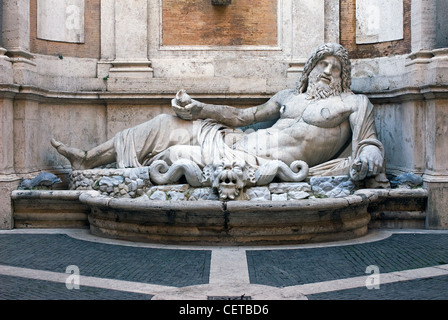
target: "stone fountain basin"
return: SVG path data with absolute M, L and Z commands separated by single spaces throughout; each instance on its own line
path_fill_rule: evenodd
M 370 215 L 367 209 L 370 203 L 379 197 L 374 189 L 362 189 L 352 195 L 340 198 L 327 198 L 279 201 L 218 201 L 214 200 L 194 201 L 146 201 L 136 198 L 115 198 L 104 196 L 96 191 L 83 192 L 78 200 L 92 209 L 88 217 L 91 233 L 99 236 L 127 240 L 171 244 L 232 245 L 292 244 L 344 240 L 360 237 L 367 233 Z

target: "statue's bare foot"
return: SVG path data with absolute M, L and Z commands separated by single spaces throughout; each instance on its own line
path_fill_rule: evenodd
M 66 146 L 66 145 L 54 139 L 51 139 L 51 143 L 52 145 L 58 152 L 69 160 L 71 165 L 73 169 L 78 170 L 82 169 L 86 169 L 83 165 L 84 162 L 86 158 L 86 152 L 82 150 L 75 148 Z

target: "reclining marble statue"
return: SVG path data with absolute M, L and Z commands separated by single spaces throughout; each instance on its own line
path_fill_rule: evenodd
M 387 183 L 385 175 L 385 158 L 383 144 L 378 140 L 374 123 L 373 106 L 365 95 L 355 94 L 351 91 L 351 63 L 346 49 L 338 43 L 327 43 L 318 47 L 307 61 L 297 88 L 279 91 L 264 104 L 247 108 L 208 104 L 190 98 L 182 89 L 171 102 L 175 115 L 161 114 L 146 122 L 118 133 L 110 140 L 90 150 L 86 151 L 71 147 L 52 139 L 51 143 L 57 151 L 69 160 L 74 170 L 84 170 L 115 162 L 118 168 L 156 166 L 154 175 L 180 163 L 185 165 L 183 173 L 200 168 L 202 174 L 209 172 L 209 184 L 218 175 L 231 184 L 239 184 L 239 189 L 245 184 L 260 185 L 268 183 L 277 175 L 284 181 L 302 181 L 308 176 L 325 176 L 348 175 L 353 181 L 376 180 L 378 184 Z M 256 130 L 249 128 L 255 123 L 273 122 L 270 127 Z

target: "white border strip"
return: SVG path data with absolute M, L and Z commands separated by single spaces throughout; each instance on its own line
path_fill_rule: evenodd
M 366 287 L 366 282 L 368 275 L 356 277 L 315 283 L 286 287 L 283 290 L 287 292 L 297 291 L 305 295 L 309 295 L 357 288 Z M 448 264 L 444 265 L 401 271 L 379 274 L 380 285 L 391 283 L 435 277 L 448 275 Z
M 272 286 L 272 290 L 268 290 L 269 286 L 263 286 L 270 292 L 269 297 L 271 299 L 312 295 L 322 293 L 358 288 L 366 287 L 367 276 L 357 277 L 286 287 L 279 290 Z M 151 295 L 162 294 L 166 292 L 183 292 L 182 288 L 119 280 L 84 276 L 80 276 L 79 282 L 80 287 L 85 286 L 127 292 Z M 386 284 L 448 275 L 448 264 L 438 266 L 380 274 L 380 286 Z M 0 275 L 10 276 L 61 283 L 67 283 L 71 274 L 8 266 L 0 265 Z M 208 288 L 214 288 L 215 294 L 227 295 L 231 284 L 218 281 L 210 281 L 210 284 L 184 288 L 192 288 L 197 287 L 205 290 Z M 247 286 L 246 290 L 251 287 L 258 288 L 259 286 L 240 282 L 238 286 Z M 201 290 L 197 290 L 196 295 L 200 295 Z M 179 298 L 183 295 L 179 293 L 175 297 Z
M 154 295 L 167 290 L 175 288 L 175 287 L 157 285 L 144 283 L 102 278 L 79 275 L 79 279 L 80 287 L 85 286 L 120 291 Z M 0 273 L 1 275 L 18 277 L 37 280 L 41 280 L 62 283 L 66 283 L 72 275 L 71 273 L 61 273 L 25 268 L 15 267 L 3 265 L 0 265 Z

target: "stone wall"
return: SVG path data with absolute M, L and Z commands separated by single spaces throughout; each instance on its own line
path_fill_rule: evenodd
M 406 54 L 410 53 L 411 49 L 411 4 L 412 0 L 403 0 L 403 15 L 402 19 L 403 23 L 402 30 L 403 38 L 391 41 L 371 41 L 371 43 L 359 43 L 357 40 L 357 21 L 356 17 L 357 13 L 356 2 L 355 0 L 349 0 L 347 1 L 342 1 L 340 14 L 341 14 L 340 24 L 341 44 L 349 51 L 351 58 L 370 58 Z M 390 13 L 397 9 L 391 5 L 394 1 L 363 1 L 368 3 L 375 4 L 383 3 L 385 6 L 384 10 L 389 10 Z M 371 17 L 371 12 L 369 11 L 366 17 Z
M 48 140 L 53 137 L 79 148 L 90 148 L 111 138 L 118 131 L 145 121 L 161 113 L 171 113 L 170 101 L 179 89 L 184 88 L 196 99 L 206 102 L 235 105 L 241 107 L 261 104 L 278 91 L 295 86 L 308 56 L 317 45 L 331 41 L 343 43 L 353 59 L 353 91 L 367 94 L 375 106 L 376 123 L 380 139 L 386 147 L 388 173 L 411 171 L 424 175 L 425 186 L 431 191 L 428 204 L 428 227 L 447 228 L 448 224 L 443 208 L 447 206 L 448 164 L 445 157 L 448 90 L 447 67 L 447 33 L 444 1 L 420 0 L 403 0 L 403 39 L 364 44 L 356 41 L 356 1 L 308 0 L 262 0 L 260 7 L 252 8 L 249 1 L 235 1 L 226 8 L 214 8 L 210 1 L 201 0 L 199 7 L 192 6 L 190 1 L 148 0 L 135 0 L 131 8 L 126 0 L 83 0 L 85 13 L 83 26 L 84 42 L 78 43 L 40 39 L 37 35 L 37 0 L 3 0 L 0 5 L 0 31 L 0 114 L 3 120 L 0 130 L 0 167 L 1 211 L 0 228 L 10 228 L 13 224 L 8 193 L 16 188 L 22 176 L 31 177 L 43 170 L 55 172 L 65 180 L 70 170 L 67 161 L 53 150 Z M 189 39 L 175 36 L 187 32 L 189 21 L 196 28 L 201 24 L 209 24 L 214 35 L 213 43 L 202 33 L 193 33 Z M 176 24 L 175 17 L 184 9 L 184 24 Z M 199 13 L 201 18 L 193 19 Z
M 241 0 L 226 6 L 216 6 L 210 5 L 210 0 L 191 1 L 165 0 L 162 4 L 162 46 L 197 45 L 231 46 L 240 45 L 255 45 L 278 46 L 278 13 L 276 0 L 265 0 L 257 1 L 256 5 L 251 0 Z
M 38 22 L 37 9 L 37 0 L 30 0 L 30 51 L 34 53 L 54 56 L 69 57 L 92 58 L 98 59 L 100 55 L 100 0 L 93 0 L 85 1 L 83 28 L 83 41 L 79 43 L 73 43 L 61 41 L 51 41 L 40 38 L 38 38 L 37 29 Z M 65 17 L 61 17 L 62 22 L 56 24 L 58 17 L 50 16 L 48 18 L 50 23 L 49 28 L 53 28 L 60 25 L 60 24 L 65 25 Z

